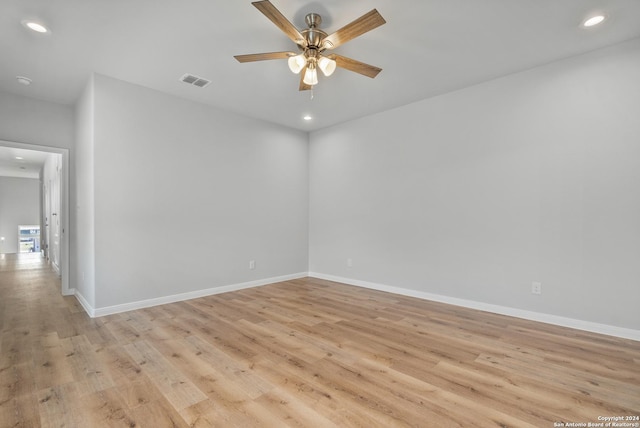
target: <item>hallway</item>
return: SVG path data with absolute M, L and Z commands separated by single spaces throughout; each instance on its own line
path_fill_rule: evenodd
M 39 408 L 35 391 L 46 383 L 53 384 L 55 376 L 64 374 L 53 367 L 43 367 L 49 358 L 49 352 L 63 338 L 77 335 L 74 325 L 79 321 L 88 319 L 74 297 L 62 297 L 60 279 L 40 253 L 24 253 L 20 254 L 0 254 L 0 372 L 0 426 L 40 426 Z

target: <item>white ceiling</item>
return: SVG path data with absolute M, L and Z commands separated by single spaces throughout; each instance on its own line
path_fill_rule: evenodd
M 304 28 L 304 14 L 314 11 L 322 14 L 324 31 L 332 32 L 374 8 L 387 20 L 386 24 L 338 48 L 333 52 L 384 68 L 374 80 L 339 68 L 331 78 L 321 79 L 311 100 L 308 92 L 298 92 L 298 77 L 289 71 L 284 60 L 239 64 L 232 55 L 295 49 L 294 44 L 247 0 L 3 0 L 0 15 L 0 91 L 68 104 L 74 104 L 93 71 L 202 103 L 302 130 L 313 130 L 402 105 L 563 58 L 572 56 L 640 36 L 640 0 L 370 0 L 272 0 L 273 4 L 299 28 Z M 598 28 L 581 29 L 581 20 L 597 11 L 605 12 L 609 19 Z M 213 84 L 201 89 L 178 81 L 187 72 L 212 80 Z M 53 31 L 46 35 L 32 33 L 20 24 L 25 19 L 38 19 Z M 34 79 L 30 86 L 19 85 L 15 79 L 19 74 Z M 308 122 L 302 120 L 303 114 L 310 114 L 315 118 Z
M 2 146 L 0 141 L 0 177 L 8 177 L 29 178 L 38 179 L 40 171 L 44 165 L 47 158 L 50 154 L 43 152 Z

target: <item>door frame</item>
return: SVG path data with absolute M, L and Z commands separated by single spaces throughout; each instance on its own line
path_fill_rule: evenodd
M 62 295 L 75 295 L 75 289 L 70 287 L 70 263 L 69 234 L 70 230 L 69 225 L 70 206 L 69 191 L 69 149 L 14 142 L 4 140 L 0 140 L 0 146 L 6 147 L 23 149 L 58 154 L 62 155 L 62 164 L 60 190 L 60 207 L 61 229 L 60 256 L 61 292 Z

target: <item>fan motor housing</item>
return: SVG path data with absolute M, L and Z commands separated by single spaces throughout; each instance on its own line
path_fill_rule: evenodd
M 308 29 L 301 31 L 302 35 L 305 37 L 306 43 L 307 48 L 314 48 L 321 49 L 322 45 L 322 40 L 327 37 L 327 33 L 323 31 L 318 29 L 312 28 L 313 29 Z
M 301 33 L 304 37 L 306 42 L 306 46 L 310 48 L 315 48 L 319 50 L 324 50 L 321 44 L 322 44 L 323 39 L 327 37 L 327 33 L 323 31 L 318 28 L 322 23 L 322 19 L 320 15 L 316 13 L 310 13 L 305 16 L 305 21 L 309 28 L 301 31 Z

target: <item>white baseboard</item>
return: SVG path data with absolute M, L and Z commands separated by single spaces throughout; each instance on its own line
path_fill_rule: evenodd
M 165 304 L 188 300 L 223 293 L 256 287 L 279 282 L 307 277 L 307 271 L 299 273 L 263 279 L 247 282 L 223 286 L 166 296 L 138 301 L 105 307 L 97 308 L 93 308 L 80 293 L 76 293 L 77 298 L 89 316 L 93 318 L 108 315 Z
M 86 299 L 77 289 L 73 289 L 75 297 L 84 309 L 87 314 L 92 318 L 96 317 L 95 316 L 95 310 L 89 303 Z
M 553 315 L 469 300 L 435 294 L 358 280 L 313 272 L 309 272 L 308 276 L 315 278 L 327 280 L 401 295 L 423 299 L 504 315 L 576 329 L 633 340 L 640 341 L 640 330 L 631 329 Z
M 607 335 L 633 340 L 640 341 L 640 331 L 631 329 L 553 315 L 486 303 L 452 297 L 403 288 L 314 272 L 303 272 L 293 274 L 195 291 L 100 308 L 93 308 L 79 291 L 74 290 L 76 297 L 88 315 L 92 318 L 186 300 L 266 285 L 279 282 L 302 278 L 307 276 L 346 284 L 381 291 L 469 308 L 504 315 Z

